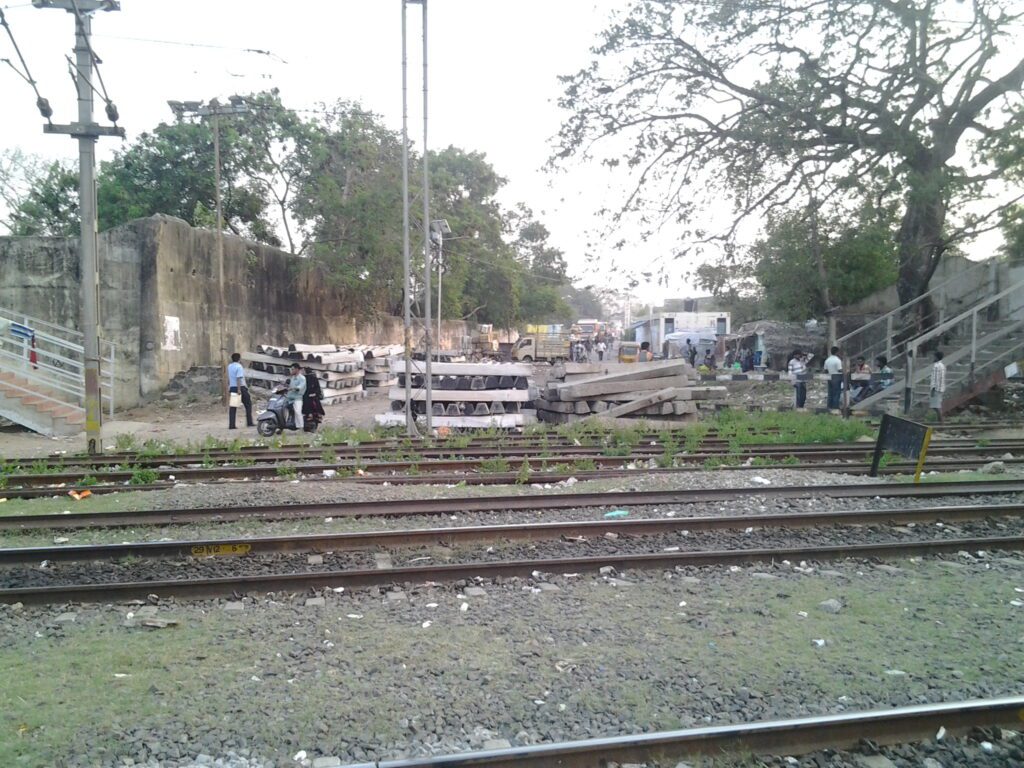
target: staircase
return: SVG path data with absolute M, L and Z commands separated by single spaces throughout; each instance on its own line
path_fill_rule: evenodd
M 948 318 L 948 308 L 941 308 L 938 314 L 939 322 L 925 332 L 894 331 L 894 317 L 899 316 L 905 324 L 909 309 L 925 297 L 920 297 L 872 323 L 886 322 L 888 331 L 884 338 L 875 340 L 868 346 L 852 353 L 871 359 L 883 344 L 896 375 L 893 385 L 855 404 L 854 410 L 873 412 L 902 410 L 906 413 L 928 407 L 932 362 L 931 349 L 943 350 L 946 367 L 946 390 L 943 400 L 943 413 L 960 407 L 1005 379 L 1007 367 L 1024 357 L 1024 306 L 1010 309 L 1024 293 L 1024 280 L 998 292 L 991 291 L 959 308 L 959 313 Z M 839 340 L 848 351 L 860 330 Z
M 55 325 L 27 315 L 0 308 L 0 416 L 24 427 L 48 436 L 77 434 L 84 429 L 84 354 L 82 334 L 72 329 Z M 105 410 L 112 415 L 115 349 L 109 342 L 101 342 L 101 398 Z

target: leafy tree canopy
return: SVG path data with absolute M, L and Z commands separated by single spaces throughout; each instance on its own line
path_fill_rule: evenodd
M 236 234 L 303 254 L 306 283 L 337 291 L 353 315 L 400 314 L 402 309 L 402 148 L 400 135 L 355 102 L 341 101 L 314 111 L 310 120 L 283 106 L 276 90 L 243 97 L 248 112 L 219 119 L 224 226 Z M 432 241 L 429 250 L 435 269 L 439 255 L 443 271 L 442 316 L 510 327 L 525 321 L 571 321 L 573 312 L 565 298 L 572 290 L 563 253 L 549 244 L 549 232 L 525 205 L 506 211 L 496 200 L 505 182 L 481 153 L 452 147 L 430 153 L 431 215 L 447 220 L 453 233 L 442 240 L 440 253 Z M 213 134 L 210 122 L 183 115 L 144 134 L 101 166 L 97 181 L 101 230 L 159 213 L 175 216 L 197 227 L 216 227 Z M 45 166 L 35 159 L 9 151 L 0 155 L 0 200 L 9 211 L 5 224 L 16 234 L 73 234 L 77 232 L 77 173 L 66 165 Z M 422 187 L 423 160 L 410 150 L 410 185 L 413 195 L 409 233 L 414 277 L 423 274 L 422 208 L 416 194 Z M 422 303 L 422 286 L 412 294 L 415 303 Z
M 747 216 L 770 215 L 805 205 L 809 189 L 818 201 L 841 200 L 878 188 L 900 206 L 896 238 L 899 295 L 904 302 L 924 292 L 942 254 L 959 242 L 993 226 L 1021 191 L 1000 186 L 1019 151 L 1024 115 L 1021 97 L 1024 63 L 1015 43 L 1024 9 L 1012 0 L 809 0 L 697 2 L 678 0 L 637 0 L 603 32 L 590 64 L 566 79 L 561 105 L 571 112 L 562 129 L 555 163 L 571 157 L 598 158 L 613 167 L 623 167 L 635 184 L 619 215 L 635 214 L 650 231 L 667 224 L 680 226 L 680 253 L 698 253 L 710 243 L 729 243 Z M 722 227 L 708 224 L 708 212 L 721 209 L 721 199 L 731 200 L 732 213 Z

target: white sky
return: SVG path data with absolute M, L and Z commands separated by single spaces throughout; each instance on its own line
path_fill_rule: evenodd
M 286 106 L 304 108 L 341 98 L 359 100 L 397 131 L 401 126 L 400 0 L 163 0 L 123 0 L 121 12 L 97 13 L 93 21 L 94 47 L 103 62 L 101 72 L 130 138 L 172 117 L 166 100 L 200 100 L 277 87 Z M 551 231 L 554 245 L 564 250 L 572 272 L 582 284 L 617 285 L 615 276 L 593 274 L 584 259 L 587 235 L 602 228 L 593 212 L 622 200 L 625 193 L 618 179 L 602 168 L 573 166 L 569 173 L 549 174 L 542 170 L 563 115 L 554 103 L 561 91 L 557 76 L 574 72 L 589 61 L 589 48 L 621 0 L 431 0 L 429 6 L 430 86 L 430 144 L 436 149 L 450 144 L 483 152 L 508 182 L 502 203 L 526 202 Z M 35 9 L 26 1 L 5 5 L 8 21 L 42 92 L 54 106 L 54 122 L 70 122 L 76 112 L 74 93 L 65 60 L 73 45 L 73 18 L 61 10 Z M 43 135 L 30 88 L 6 68 L 0 70 L 0 94 L 3 106 L 2 143 L 49 157 L 76 157 L 71 138 Z M 420 7 L 409 6 L 410 136 L 421 142 Z M 694 293 L 681 279 L 668 286 L 642 286 L 635 293 L 642 300 Z M 656 244 L 638 242 L 630 247 L 628 261 L 635 269 L 665 254 Z M 273 51 L 277 58 L 231 50 L 158 44 L 120 38 L 144 38 Z M 99 158 L 107 157 L 119 143 L 116 139 L 100 140 Z M 0 37 L 0 57 L 14 57 L 9 40 Z M 103 123 L 102 104 L 97 106 L 97 120 Z

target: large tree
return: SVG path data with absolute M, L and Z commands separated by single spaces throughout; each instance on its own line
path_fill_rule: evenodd
M 1000 212 L 1018 196 L 1015 191 L 993 201 L 991 181 L 1002 174 L 1001 152 L 1021 124 L 1024 62 L 1015 46 L 1022 8 L 1010 0 L 809 0 L 693 2 L 682 0 L 638 0 L 605 31 L 590 65 L 564 80 L 566 90 L 560 104 L 572 112 L 561 132 L 557 159 L 598 156 L 611 166 L 626 165 L 635 185 L 621 212 L 636 212 L 650 229 L 669 222 L 683 225 L 684 249 L 732 239 L 745 219 L 801 204 L 812 187 L 819 202 L 880 187 L 902 201 L 897 235 L 899 296 L 905 302 L 923 293 L 944 252 L 955 243 L 997 223 Z M 725 195 L 734 208 L 721 227 L 707 224 Z

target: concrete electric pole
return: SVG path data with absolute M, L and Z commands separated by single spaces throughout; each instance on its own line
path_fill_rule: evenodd
M 83 333 L 86 433 L 88 454 L 102 453 L 99 335 L 99 281 L 97 257 L 97 210 L 95 176 L 95 141 L 100 136 L 125 137 L 124 129 L 116 125 L 118 114 L 113 102 L 106 100 L 106 112 L 114 127 L 101 126 L 93 122 L 93 88 L 92 79 L 95 56 L 91 46 L 91 13 L 98 10 L 109 11 L 121 10 L 117 0 L 32 0 L 35 8 L 56 8 L 74 14 L 76 34 L 74 71 L 78 100 L 78 121 L 67 125 L 48 124 L 43 127 L 45 133 L 70 135 L 78 140 L 79 150 L 80 246 L 80 263 L 82 287 L 82 307 L 81 320 Z
M 225 116 L 249 114 L 249 110 L 240 97 L 228 97 L 232 104 L 222 105 L 215 99 L 204 106 L 199 102 L 187 102 L 169 101 L 168 105 L 179 119 L 186 113 L 202 117 L 211 117 L 214 146 L 215 200 L 217 227 L 217 239 L 219 332 L 221 359 L 220 363 L 222 404 L 228 405 L 228 384 L 226 374 L 228 352 L 226 343 L 224 277 L 223 213 L 222 209 L 219 117 Z

